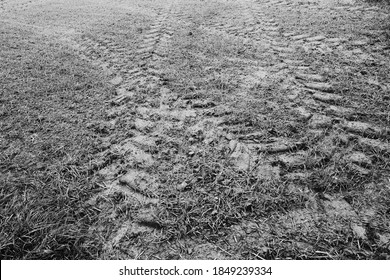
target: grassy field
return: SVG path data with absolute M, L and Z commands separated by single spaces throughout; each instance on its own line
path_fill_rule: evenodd
M 349 3 L 341 1 L 259 1 L 245 0 L 87 1 L 0 1 L 0 259 L 390 259 L 390 80 L 389 9 L 385 3 Z
M 48 41 L 46 37 L 33 34 L 17 26 L 1 24 L 1 32 L 1 170 L 1 259 L 10 259 L 95 258 L 99 250 L 100 237 L 88 235 L 88 226 L 97 219 L 94 211 L 85 207 L 84 202 L 98 189 L 90 165 L 91 157 L 98 148 L 99 137 L 87 129 L 86 124 L 91 121 L 103 119 L 102 111 L 105 107 L 105 101 L 112 91 L 104 82 L 105 78 L 100 74 L 99 70 L 79 60 L 70 49 L 54 42 Z

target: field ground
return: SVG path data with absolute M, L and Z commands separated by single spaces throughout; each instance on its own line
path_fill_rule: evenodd
M 390 259 L 390 9 L 385 2 L 367 2 L 318 0 L 87 0 L 0 0 L 0 255 L 2 259 Z

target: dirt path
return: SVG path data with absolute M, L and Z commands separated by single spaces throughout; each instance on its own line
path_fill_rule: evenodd
M 15 5 L 1 0 L 0 13 L 6 14 L 4 21 L 23 25 L 71 48 L 80 59 L 100 69 L 115 93 L 107 102 L 111 108 L 105 112 L 105 121 L 92 121 L 85 125 L 99 137 L 100 145 L 90 164 L 101 189 L 85 203 L 99 216 L 89 229 L 89 234 L 102 237 L 104 245 L 99 252 L 99 258 L 170 259 L 264 259 L 330 259 L 389 258 L 390 234 L 388 206 L 390 201 L 390 110 L 390 73 L 388 10 L 363 3 L 331 1 L 179 0 L 151 1 L 72 1 L 61 3 L 42 1 L 20 1 Z

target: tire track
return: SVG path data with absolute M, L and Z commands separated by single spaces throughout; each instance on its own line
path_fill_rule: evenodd
M 365 144 L 368 148 L 372 150 L 376 148 L 384 152 L 388 152 L 387 143 L 360 137 L 380 138 L 385 139 L 390 135 L 388 129 L 376 126 L 368 123 L 352 121 L 358 112 L 354 112 L 354 108 L 343 107 L 343 98 L 335 92 L 335 87 L 328 78 L 317 73 L 306 66 L 299 69 L 291 66 L 293 81 L 297 87 L 294 87 L 299 96 L 298 98 L 303 102 L 297 104 L 296 112 L 304 119 L 309 120 L 309 127 L 315 129 L 323 127 L 339 130 L 358 135 L 357 141 Z M 341 50 L 347 43 L 351 47 L 364 47 L 368 45 L 368 41 L 364 40 L 355 40 L 351 42 L 340 38 L 327 38 L 326 36 L 315 34 L 282 34 L 287 40 L 288 48 L 296 49 L 301 48 L 307 53 L 322 54 Z M 359 172 L 366 174 L 369 172 L 360 167 L 368 162 L 368 156 L 364 155 L 359 152 L 353 152 L 351 156 L 355 165 L 352 166 Z M 291 56 L 292 52 L 284 52 L 280 50 L 283 56 Z M 373 58 L 365 56 L 364 59 L 369 60 Z M 355 6 L 354 11 L 362 9 Z M 355 51 L 358 55 L 363 53 Z M 360 59 L 356 55 L 355 60 Z M 362 159 L 359 162 L 358 158 Z M 368 143 L 372 144 L 370 147 Z
M 285 57 L 286 66 L 292 70 L 294 84 L 299 86 L 298 91 L 308 93 L 313 98 L 308 102 L 318 108 L 322 106 L 313 104 L 317 101 L 324 103 L 333 104 L 341 102 L 341 97 L 333 93 L 334 91 L 334 87 L 331 83 L 327 82 L 327 78 L 311 71 L 307 65 L 293 65 L 292 60 L 297 49 L 301 48 L 308 53 L 318 50 L 322 53 L 324 48 L 327 48 L 327 51 L 332 51 L 346 41 L 339 38 L 327 38 L 322 35 L 284 33 L 282 37 L 278 38 L 277 44 L 281 46 L 274 46 L 272 49 L 277 52 L 282 61 Z M 338 107 L 332 105 L 323 111 L 331 112 L 339 116 L 344 116 L 343 112 L 348 116 L 352 110 L 348 108 Z M 350 43 L 353 46 L 364 46 L 368 44 L 368 42 L 363 40 L 356 40 Z M 386 133 L 383 128 L 376 128 L 376 136 L 388 134 Z M 299 109 L 303 117 L 308 117 L 304 110 Z M 344 127 L 348 127 L 351 125 L 344 125 Z M 378 132 L 382 130 L 382 134 Z M 274 5 L 275 1 L 271 4 Z M 285 4 L 285 2 L 279 2 Z
M 128 62 L 118 67 L 115 78 L 110 82 L 115 86 L 118 94 L 111 102 L 113 106 L 108 115 L 113 117 L 113 121 L 127 121 L 128 117 L 123 118 L 117 115 L 118 110 L 124 110 L 129 102 L 134 105 L 133 109 L 134 115 L 131 119 L 131 131 L 132 136 L 112 146 L 106 151 L 97 156 L 98 168 L 98 173 L 101 177 L 105 189 L 89 202 L 93 205 L 99 204 L 99 200 L 123 194 L 126 202 L 123 207 L 130 207 L 132 211 L 131 215 L 123 218 L 123 224 L 114 228 L 104 250 L 106 256 L 120 251 L 122 240 L 128 238 L 139 239 L 146 244 L 158 238 L 162 225 L 158 218 L 160 185 L 161 181 L 157 170 L 161 163 L 156 157 L 159 143 L 170 137 L 165 133 L 166 128 L 174 125 L 170 117 L 174 112 L 167 111 L 164 104 L 166 98 L 169 98 L 169 90 L 163 87 L 162 75 L 164 68 L 164 62 L 170 51 L 170 43 L 175 30 L 178 25 L 180 15 L 177 11 L 177 3 L 172 3 L 169 8 L 159 10 L 156 19 L 144 36 L 136 52 Z M 113 62 L 112 55 L 118 47 L 108 42 L 87 43 L 87 47 L 96 44 L 88 54 L 92 59 Z M 156 99 L 156 93 L 161 105 L 156 108 L 149 103 Z M 112 162 L 107 160 L 112 155 L 119 155 L 119 159 Z M 133 258 L 139 258 L 139 252 L 133 252 Z M 110 209 L 112 215 L 115 215 L 115 209 Z M 124 57 L 128 57 L 128 53 L 124 53 Z M 160 120 L 156 121 L 156 115 Z M 138 246 L 130 246 L 134 249 Z M 105 43 L 105 47 L 101 47 Z
M 235 172 L 242 174 L 253 174 L 259 180 L 268 181 L 282 178 L 291 182 L 308 175 L 311 171 L 322 168 L 323 164 L 332 159 L 337 161 L 332 151 L 317 155 L 310 152 L 312 145 L 324 145 L 325 149 L 336 140 L 335 134 L 342 130 L 357 136 L 352 141 L 346 140 L 353 150 L 356 144 L 381 152 L 389 152 L 386 142 L 387 132 L 381 128 L 353 121 L 346 116 L 351 113 L 349 108 L 342 108 L 342 98 L 336 94 L 330 78 L 314 71 L 303 61 L 296 57 L 297 51 L 305 45 L 319 46 L 318 42 L 328 42 L 336 48 L 341 43 L 333 39 L 323 38 L 315 34 L 284 34 L 276 20 L 266 14 L 266 9 L 261 4 L 254 6 L 244 1 L 237 18 L 244 23 L 237 27 L 217 24 L 206 24 L 200 27 L 212 33 L 218 32 L 244 40 L 252 40 L 264 49 L 264 57 L 269 57 L 269 63 L 265 65 L 256 61 L 245 69 L 248 74 L 239 79 L 239 88 L 222 102 L 193 93 L 183 94 L 172 92 L 164 82 L 164 63 L 169 54 L 169 47 L 174 31 L 181 22 L 192 19 L 174 6 L 160 10 L 154 23 L 146 33 L 135 55 L 124 52 L 123 59 L 129 63 L 121 65 L 114 61 L 120 47 L 106 42 L 91 41 L 86 44 L 88 56 L 101 64 L 108 63 L 115 67 L 113 83 L 119 95 L 110 101 L 114 106 L 107 114 L 113 122 L 121 122 L 130 117 L 120 117 L 131 110 L 131 121 L 128 126 L 131 137 L 119 141 L 97 157 L 96 168 L 105 190 L 91 200 L 90 204 L 99 206 L 118 221 L 112 230 L 105 248 L 105 256 L 116 254 L 125 248 L 133 250 L 126 257 L 140 258 L 150 243 L 159 244 L 163 237 L 162 230 L 169 231 L 159 216 L 168 202 L 160 199 L 167 192 L 180 192 L 178 205 L 191 205 L 191 192 L 186 193 L 187 181 L 179 186 L 171 186 L 164 176 L 167 172 L 172 175 L 173 161 L 186 165 L 194 157 L 201 153 L 201 147 L 210 147 L 221 139 L 228 160 Z M 291 94 L 280 97 L 288 114 L 298 117 L 306 126 L 308 137 L 296 139 L 286 136 L 269 137 L 257 131 L 251 133 L 234 131 L 235 127 L 243 126 L 248 119 L 232 116 L 238 100 L 260 102 L 249 94 L 257 82 L 273 81 L 283 77 L 282 87 Z M 362 175 L 371 162 L 366 155 L 352 150 L 340 159 L 350 162 Z M 363 229 L 359 218 L 345 201 L 329 196 L 329 202 L 342 204 L 355 228 Z M 317 221 L 317 213 L 309 212 L 302 214 L 305 219 Z M 120 214 L 109 205 L 111 200 L 119 207 Z M 273 107 L 272 102 L 266 101 L 265 106 Z M 246 221 L 236 226 L 244 228 Z M 327 201 L 322 202 L 327 210 Z
M 342 50 L 347 43 L 351 47 L 364 47 L 368 45 L 368 41 L 360 40 L 348 42 L 340 38 L 328 38 L 320 34 L 304 33 L 283 33 L 277 21 L 265 14 L 270 5 L 275 6 L 275 1 L 267 5 L 259 2 L 257 6 L 250 5 L 250 10 L 244 7 L 236 10 L 243 16 L 244 24 L 230 26 L 218 23 L 206 25 L 202 28 L 211 33 L 217 31 L 232 35 L 243 40 L 248 38 L 256 41 L 265 40 L 269 43 L 269 47 L 264 52 L 274 59 L 271 67 L 261 67 L 251 75 L 241 81 L 240 90 L 244 92 L 241 97 L 245 98 L 245 92 L 251 88 L 251 80 L 265 80 L 268 76 L 276 75 L 285 79 L 282 85 L 284 91 L 290 91 L 289 95 L 284 97 L 290 114 L 298 116 L 301 121 L 305 122 L 308 136 L 297 140 L 285 138 L 264 139 L 262 134 L 255 133 L 238 135 L 238 139 L 232 139 L 229 143 L 230 157 L 237 170 L 247 172 L 257 170 L 259 176 L 265 179 L 282 176 L 286 179 L 295 180 L 303 172 L 307 174 L 321 167 L 328 162 L 332 161 L 344 163 L 359 176 L 365 176 L 370 173 L 369 168 L 373 164 L 371 156 L 365 153 L 364 149 L 379 152 L 384 155 L 389 154 L 390 146 L 388 142 L 390 135 L 390 129 L 365 122 L 355 121 L 357 113 L 353 108 L 343 107 L 343 97 L 339 95 L 330 77 L 324 75 L 314 70 L 302 60 L 296 58 L 296 53 L 301 50 L 309 54 L 319 54 Z M 187 131 L 194 136 L 200 131 L 205 134 L 205 138 L 207 143 L 207 135 L 219 135 L 218 128 L 228 131 L 232 124 L 218 118 L 201 121 Z M 345 146 L 345 154 L 337 154 L 332 150 L 321 149 L 321 155 L 310 152 L 313 146 L 334 147 L 336 141 Z M 363 223 L 349 205 L 349 214 L 353 219 L 353 230 L 359 232 L 366 232 Z M 278 1 L 280 7 L 293 6 L 287 2 Z M 361 52 L 354 51 L 357 55 L 362 54 L 365 59 L 372 59 Z M 331 211 L 326 210 L 325 215 L 331 216 Z M 348 203 L 332 198 L 337 203 Z M 203 115 L 199 111 L 195 115 Z M 247 1 L 242 5 L 248 5 Z
M 282 74 L 286 75 L 284 87 L 294 92 L 290 95 L 290 105 L 301 120 L 307 123 L 308 134 L 317 135 L 316 143 L 304 143 L 283 144 L 279 143 L 257 147 L 257 151 L 269 154 L 279 153 L 280 155 L 270 160 L 271 166 L 278 165 L 287 172 L 283 176 L 288 178 L 298 170 L 303 170 L 307 172 L 322 166 L 322 162 L 326 162 L 330 160 L 343 162 L 352 170 L 361 176 L 370 174 L 369 168 L 373 165 L 372 158 L 366 154 L 365 149 L 382 153 L 384 155 L 389 154 L 390 148 L 388 141 L 390 134 L 389 128 L 377 126 L 371 123 L 355 121 L 357 113 L 353 108 L 343 107 L 343 97 L 338 94 L 330 78 L 312 70 L 310 66 L 293 59 L 298 49 L 303 49 L 308 55 L 336 51 L 343 49 L 342 44 L 347 42 L 339 38 L 329 38 L 316 34 L 304 34 L 300 33 L 282 34 L 273 33 L 268 35 L 274 36 L 272 49 L 282 62 L 282 66 L 285 70 Z M 334 141 L 341 141 L 346 146 L 344 154 L 340 156 L 330 151 L 322 158 L 309 158 L 315 156 L 305 152 L 306 148 L 315 145 L 333 146 Z M 253 160 L 250 156 L 253 152 L 253 145 L 247 146 L 234 141 L 233 147 L 238 147 L 238 153 L 234 156 L 239 159 L 238 166 L 242 166 L 242 160 L 248 162 Z M 350 213 L 353 217 L 353 231 L 366 233 L 365 225 L 351 208 Z M 353 47 L 365 47 L 369 42 L 362 40 L 357 40 L 349 43 Z M 298 145 L 305 150 L 299 151 Z M 373 59 L 367 56 L 363 59 Z M 311 167 L 307 165 L 311 161 Z M 330 215 L 328 211 L 325 215 Z
M 159 82 L 158 63 L 167 55 L 168 51 L 169 40 L 172 36 L 173 32 L 169 18 L 169 14 L 162 10 L 158 13 L 156 20 L 144 36 L 135 54 L 118 44 L 108 39 L 101 40 L 97 38 L 92 38 L 84 35 L 76 48 L 79 49 L 82 57 L 96 64 L 101 66 L 115 77 L 110 82 L 118 88 L 118 93 L 133 90 L 140 90 L 143 88 L 156 86 Z M 118 103 L 124 97 L 119 94 L 118 99 Z
M 164 10 L 160 11 L 155 22 L 146 33 L 134 59 L 137 63 L 137 67 L 131 69 L 125 79 L 131 81 L 124 86 L 129 90 L 136 88 L 140 89 L 146 85 L 153 85 L 157 86 L 160 82 L 159 70 L 161 66 L 161 63 L 167 55 L 169 51 L 169 43 L 173 35 L 172 20 L 173 7 L 171 7 L 166 11 Z

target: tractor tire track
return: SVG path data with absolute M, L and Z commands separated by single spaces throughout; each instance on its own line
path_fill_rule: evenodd
M 372 123 L 355 121 L 357 113 L 353 108 L 343 106 L 344 101 L 342 96 L 338 94 L 330 78 L 312 70 L 309 66 L 294 60 L 295 54 L 298 49 L 302 49 L 307 53 L 320 53 L 336 51 L 344 41 L 338 38 L 326 38 L 326 36 L 315 34 L 278 34 L 275 27 L 275 32 L 268 33 L 273 43 L 272 49 L 282 63 L 282 70 L 281 74 L 285 76 L 284 88 L 293 92 L 287 101 L 290 107 L 299 117 L 303 121 L 307 123 L 307 135 L 318 135 L 316 142 L 305 142 L 304 138 L 300 143 L 287 144 L 281 143 L 262 145 L 252 144 L 248 145 L 235 142 L 232 146 L 236 147 L 233 153 L 238 152 L 234 156 L 238 159 L 237 166 L 243 166 L 243 160 L 246 162 L 255 161 L 252 156 L 255 146 L 255 150 L 269 154 L 277 153 L 280 155 L 270 157 L 271 166 L 279 165 L 281 170 L 285 170 L 283 177 L 290 178 L 296 171 L 303 170 L 308 173 L 312 169 L 322 168 L 323 163 L 331 160 L 344 162 L 352 170 L 361 176 L 365 176 L 370 173 L 369 169 L 372 164 L 371 157 L 361 150 L 364 149 L 380 152 L 384 155 L 389 154 L 390 149 L 389 142 L 390 130 L 385 127 L 378 126 Z M 348 147 L 343 155 L 325 152 L 323 158 L 311 154 L 305 151 L 313 145 L 326 145 L 336 141 L 342 141 Z M 365 232 L 364 223 L 351 209 L 355 229 Z M 363 47 L 368 44 L 366 40 L 358 40 L 350 43 L 353 46 Z M 305 149 L 300 152 L 297 145 Z M 248 135 L 243 137 L 248 140 Z M 364 59 L 373 59 L 369 57 Z M 248 168 L 249 164 L 244 166 Z
M 267 75 L 276 75 L 284 78 L 283 89 L 292 92 L 287 96 L 283 98 L 291 115 L 297 115 L 301 121 L 305 122 L 308 136 L 301 139 L 278 138 L 272 139 L 262 139 L 261 135 L 251 134 L 241 134 L 238 138 L 229 141 L 228 148 L 231 152 L 230 157 L 237 169 L 246 172 L 257 169 L 259 176 L 266 178 L 275 178 L 282 176 L 286 179 L 294 179 L 303 172 L 309 175 L 311 171 L 321 169 L 324 163 L 331 161 L 339 161 L 344 163 L 359 176 L 365 176 L 370 173 L 369 168 L 372 164 L 370 156 L 361 151 L 362 147 L 372 151 L 379 151 L 385 155 L 389 154 L 390 148 L 389 144 L 390 130 L 372 123 L 355 121 L 356 112 L 353 108 L 343 107 L 343 97 L 337 93 L 335 86 L 329 77 L 315 71 L 303 60 L 297 59 L 296 53 L 302 49 L 309 54 L 318 54 L 337 51 L 344 45 L 349 43 L 353 47 L 364 47 L 369 43 L 363 40 L 347 42 L 341 38 L 328 38 L 320 34 L 304 33 L 282 33 L 280 26 L 272 16 L 266 15 L 267 7 L 275 8 L 275 2 L 266 5 L 258 0 L 258 5 L 250 5 L 251 9 L 246 8 L 249 2 L 243 2 L 243 7 L 237 10 L 243 23 L 232 25 L 217 23 L 206 24 L 200 28 L 210 33 L 221 32 L 233 36 L 242 40 L 249 39 L 257 41 L 266 40 L 269 44 L 269 48 L 265 49 L 265 54 L 274 59 L 272 67 L 262 67 L 250 77 L 242 79 L 239 91 L 242 98 L 246 98 L 245 90 L 252 87 L 250 80 L 266 79 Z M 197 124 L 187 130 L 187 134 L 195 136 L 201 131 L 205 136 L 205 144 L 213 140 L 213 135 L 228 136 L 220 131 L 229 131 L 231 124 L 220 118 L 201 119 Z M 338 141 L 347 145 L 346 152 L 341 155 L 324 149 L 321 156 L 311 153 L 312 146 L 331 146 Z M 353 218 L 354 227 L 365 232 L 364 226 L 352 209 L 350 213 Z M 293 6 L 289 2 L 279 1 L 277 7 Z M 194 114 L 199 116 L 205 114 L 196 109 Z
M 159 10 L 155 21 L 144 35 L 136 53 L 131 56 L 130 61 L 126 52 L 121 56 L 117 55 L 118 46 L 105 42 L 104 48 L 102 42 L 95 42 L 86 44 L 94 48 L 87 54 L 93 59 L 97 59 L 102 62 L 113 62 L 112 57 L 119 58 L 127 57 L 127 63 L 120 65 L 114 62 L 112 68 L 116 67 L 116 76 L 111 82 L 116 88 L 117 96 L 110 101 L 113 106 L 108 115 L 113 116 L 113 121 L 127 121 L 115 114 L 116 110 L 125 108 L 129 102 L 134 105 L 133 109 L 134 115 L 131 119 L 131 126 L 132 136 L 112 146 L 106 151 L 97 156 L 97 162 L 102 163 L 97 169 L 102 179 L 103 191 L 95 196 L 90 202 L 93 205 L 99 204 L 100 199 L 114 196 L 123 195 L 126 200 L 125 207 L 131 207 L 132 214 L 123 218 L 123 224 L 114 228 L 104 250 L 103 255 L 107 257 L 122 249 L 121 242 L 130 238 L 139 240 L 145 245 L 157 239 L 163 225 L 158 218 L 158 214 L 160 202 L 161 182 L 157 171 L 161 163 L 157 157 L 160 143 L 166 142 L 169 138 L 165 130 L 175 125 L 170 117 L 176 113 L 166 109 L 164 103 L 169 96 L 169 90 L 163 86 L 162 74 L 164 69 L 164 62 L 170 51 L 170 43 L 175 30 L 180 22 L 180 14 L 176 11 L 179 3 L 174 3 L 168 8 Z M 107 158 L 113 155 L 119 155 L 119 160 L 107 163 Z M 142 251 L 130 252 L 132 258 L 139 258 Z M 160 107 L 151 106 L 150 102 L 155 103 L 156 98 L 160 103 Z M 115 209 L 111 209 L 112 213 L 115 215 Z
M 302 118 L 311 119 L 309 126 L 313 128 L 317 128 L 323 126 L 328 126 L 332 127 L 331 122 L 336 124 L 335 129 L 345 130 L 347 132 L 369 137 L 386 139 L 389 134 L 388 129 L 363 122 L 353 122 L 349 121 L 357 114 L 353 108 L 342 107 L 343 98 L 335 92 L 335 87 L 328 78 L 310 70 L 308 66 L 298 69 L 292 67 L 292 73 L 291 80 L 298 86 L 295 89 L 298 94 L 302 94 L 303 104 L 298 104 L 296 111 L 300 114 Z M 331 38 L 318 34 L 283 34 L 286 39 L 288 48 L 295 49 L 301 48 L 307 53 L 322 54 L 326 52 L 336 52 L 348 43 L 350 47 L 364 47 L 368 45 L 368 41 L 364 40 L 355 40 L 351 42 L 347 42 L 347 40 L 339 38 Z M 385 150 L 386 143 L 375 142 L 374 146 L 380 145 Z M 288 53 L 280 50 L 283 55 L 292 57 L 293 52 Z M 353 11 L 364 10 L 364 8 L 355 7 Z M 365 139 L 358 141 L 365 142 L 372 142 Z M 364 59 L 373 59 L 366 55 Z M 310 107 L 304 107 L 308 103 Z M 355 59 L 359 59 L 358 55 Z M 321 112 L 317 111 L 321 108 Z M 355 52 L 360 54 L 362 52 Z
M 172 4 L 170 8 L 159 10 L 155 21 L 144 35 L 135 54 L 108 40 L 99 40 L 86 37 L 81 45 L 82 53 L 89 59 L 106 68 L 111 70 L 113 78 L 111 82 L 118 94 L 110 102 L 113 106 L 107 114 L 109 119 L 108 126 L 125 122 L 129 130 L 129 137 L 120 139 L 98 155 L 94 167 L 100 177 L 103 188 L 89 203 L 109 213 L 112 220 L 117 220 L 110 232 L 103 254 L 106 258 L 119 255 L 136 259 L 141 258 L 149 244 L 161 244 L 170 232 L 169 222 L 160 217 L 166 208 L 173 212 L 178 211 L 169 205 L 171 199 L 182 200 L 171 204 L 183 206 L 191 205 L 194 193 L 187 192 L 190 182 L 197 182 L 196 171 L 179 186 L 172 185 L 165 175 L 178 165 L 187 166 L 193 157 L 201 158 L 204 147 L 210 148 L 216 143 L 223 143 L 221 150 L 226 151 L 227 166 L 239 174 L 248 174 L 260 181 L 285 180 L 293 182 L 307 179 L 313 171 L 320 170 L 329 161 L 343 161 L 361 176 L 365 176 L 371 163 L 370 157 L 358 149 L 362 148 L 386 154 L 390 153 L 388 144 L 389 130 L 369 123 L 357 122 L 354 117 L 356 113 L 353 108 L 343 107 L 343 97 L 338 94 L 330 76 L 315 71 L 304 60 L 297 57 L 297 53 L 303 50 L 310 54 L 327 47 L 335 50 L 345 42 L 338 38 L 327 38 L 319 34 L 286 33 L 269 10 L 275 9 L 275 2 L 240 1 L 241 7 L 225 18 L 236 21 L 238 25 L 229 25 L 218 19 L 197 26 L 211 34 L 221 34 L 244 41 L 263 50 L 266 63 L 260 59 L 254 59 L 249 63 L 245 63 L 236 89 L 223 99 L 201 96 L 194 87 L 193 93 L 184 94 L 174 91 L 164 79 L 164 68 L 170 53 L 170 45 L 176 29 L 183 23 L 193 24 L 192 17 L 178 8 L 179 3 Z M 240 127 L 251 126 L 251 120 L 234 114 L 235 109 L 245 102 L 258 104 L 274 110 L 255 117 L 265 122 L 268 117 L 282 108 L 291 118 L 303 123 L 304 132 L 299 137 L 281 136 L 270 137 L 262 131 L 248 131 Z M 271 99 L 261 100 L 252 94 L 255 87 L 262 84 L 277 84 L 278 103 Z M 342 204 L 354 226 L 360 230 L 364 227 L 358 216 L 346 201 L 328 196 L 329 201 Z M 337 141 L 348 147 L 346 154 L 338 155 L 331 149 Z M 302 214 L 306 220 L 317 221 L 319 216 L 330 214 L 308 211 Z M 310 203 L 324 205 L 330 203 L 318 197 L 309 189 Z M 278 1 L 276 7 L 295 7 L 290 2 Z M 321 154 L 315 154 L 313 147 L 322 145 Z M 233 226 L 245 228 L 245 220 Z M 228 231 L 237 234 L 232 226 Z M 316 224 L 309 224 L 314 229 L 318 229 Z M 110 201 L 119 207 L 115 210 Z
M 314 34 L 277 34 L 277 25 L 273 19 L 269 20 L 276 29 L 266 35 L 275 36 L 272 40 L 273 45 L 271 49 L 279 58 L 282 63 L 281 68 L 286 70 L 282 71 L 282 75 L 286 75 L 284 87 L 289 89 L 294 93 L 289 98 L 297 102 L 290 102 L 291 106 L 296 108 L 292 109 L 304 120 L 308 122 L 309 129 L 316 130 L 322 130 L 325 135 L 325 130 L 333 129 L 343 131 L 364 137 L 387 140 L 389 135 L 389 129 L 371 124 L 362 122 L 350 121 L 356 113 L 352 108 L 347 108 L 342 106 L 342 97 L 336 93 L 334 86 L 328 78 L 313 71 L 302 61 L 294 59 L 296 51 L 301 48 L 308 52 L 318 50 L 337 48 L 344 40 L 337 38 L 326 38 L 325 36 Z M 358 142 L 365 143 L 371 142 L 370 149 L 378 149 L 388 152 L 387 143 L 377 140 L 373 141 L 366 138 L 358 138 Z M 355 41 L 351 43 L 362 47 L 368 43 L 364 41 Z M 353 166 L 360 172 L 365 174 L 368 172 L 357 166 Z M 281 161 L 287 166 L 291 159 Z M 368 158 L 362 154 L 361 158 Z M 260 11 L 266 7 L 260 7 Z M 280 2 L 282 5 L 286 2 Z M 263 15 L 261 12 L 257 15 Z M 355 163 L 360 163 L 355 160 Z

